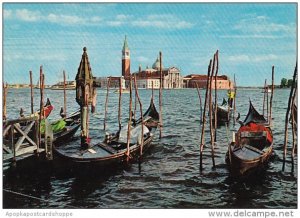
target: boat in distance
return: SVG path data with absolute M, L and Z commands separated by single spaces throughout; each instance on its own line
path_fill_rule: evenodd
M 66 81 L 65 85 L 65 89 L 68 90 L 75 90 L 76 88 L 76 82 L 74 81 Z M 52 86 L 51 87 L 52 90 L 64 90 L 64 82 L 60 82 L 56 84 L 55 84 Z

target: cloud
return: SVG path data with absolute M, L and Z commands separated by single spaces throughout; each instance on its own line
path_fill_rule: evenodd
M 75 15 L 61 14 L 51 13 L 43 15 L 40 11 L 34 10 L 36 11 L 25 9 L 18 9 L 14 11 L 12 10 L 4 10 L 4 18 L 6 19 L 10 19 L 14 18 L 25 22 L 47 22 L 54 23 L 62 25 L 75 25 L 79 24 L 86 25 L 96 25 L 100 23 L 102 19 L 98 16 L 88 17 L 83 17 Z
M 248 55 L 243 54 L 239 55 L 235 55 L 226 57 L 227 61 L 240 63 L 251 62 L 263 62 L 277 60 L 280 58 L 278 56 L 273 54 L 261 55 L 250 56 Z
M 152 27 L 170 29 L 181 29 L 190 28 L 194 26 L 195 25 L 186 21 L 180 20 L 176 17 L 172 15 L 157 15 L 153 14 L 155 15 L 149 15 L 145 18 L 141 18 L 137 20 L 131 22 L 131 25 L 139 27 Z
M 270 55 L 265 55 L 255 56 L 253 59 L 254 62 L 260 62 L 267 61 L 278 60 L 279 58 L 278 56 L 273 54 L 268 54 Z
M 35 22 L 41 19 L 41 15 L 39 11 L 32 11 L 25 9 L 17 9 L 15 12 L 16 18 L 23 21 L 31 22 Z
M 75 15 L 54 13 L 44 14 L 37 10 L 18 9 L 14 11 L 12 10 L 4 10 L 4 18 L 9 19 L 14 18 L 26 22 L 46 22 L 64 25 L 105 25 L 115 27 L 125 25 L 144 28 L 149 27 L 161 28 L 168 29 L 183 29 L 190 28 L 195 25 L 191 23 L 180 19 L 173 15 L 167 14 L 157 15 L 159 14 L 151 14 L 146 16 L 146 17 L 134 19 L 134 16 L 130 15 L 120 14 L 116 15 L 114 19 L 101 22 L 104 20 L 98 16 L 88 17 Z
M 122 20 L 123 21 L 128 19 L 132 17 L 133 16 L 129 15 L 120 14 L 116 16 L 116 20 Z
M 109 26 L 120 26 L 125 23 L 121 21 L 108 21 L 105 23 Z
M 67 24 L 71 25 L 80 24 L 84 24 L 88 21 L 85 19 L 81 19 L 83 18 L 76 16 L 64 15 L 60 15 L 52 14 L 52 13 L 43 19 L 52 23 Z
M 91 18 L 91 21 L 94 22 L 99 22 L 103 19 L 97 16 L 95 16 Z
M 273 35 L 267 34 L 269 35 L 257 34 L 240 34 L 242 35 L 234 34 L 230 35 L 230 34 L 228 35 L 222 35 L 218 37 L 223 38 L 231 38 L 240 39 L 255 38 L 260 39 L 258 38 L 267 39 L 276 39 L 280 38 L 291 37 L 291 35 Z
M 12 10 L 10 10 L 4 9 L 3 11 L 3 15 L 5 19 L 9 19 L 12 18 Z
M 228 59 L 228 61 L 235 62 L 249 62 L 250 60 L 249 56 L 247 55 L 233 55 L 235 56 L 230 56 L 226 59 Z
M 138 62 L 143 63 L 148 63 L 150 61 L 149 58 L 143 56 L 139 56 L 136 58 Z
M 258 34 L 267 33 L 271 33 L 288 34 L 292 34 L 296 32 L 296 28 L 295 24 L 291 23 L 287 24 L 283 24 L 272 22 L 271 23 L 270 18 L 269 18 L 265 16 L 251 16 L 253 17 L 243 19 L 238 22 L 234 27 L 233 29 L 238 30 L 245 33 L 260 33 Z
M 270 39 L 287 38 L 296 37 L 296 25 L 293 23 L 289 23 L 285 24 L 273 22 L 269 17 L 261 15 L 251 14 L 247 14 L 244 19 L 242 19 L 235 23 L 231 29 L 232 34 L 222 35 L 221 34 L 220 38 L 242 38 L 240 39 L 247 38 L 259 38 Z

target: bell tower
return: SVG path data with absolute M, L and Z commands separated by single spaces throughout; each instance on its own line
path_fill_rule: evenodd
M 129 77 L 130 77 L 130 51 L 128 46 L 127 39 L 126 35 L 125 34 L 124 46 L 123 44 L 122 55 L 122 75 L 125 79 Z

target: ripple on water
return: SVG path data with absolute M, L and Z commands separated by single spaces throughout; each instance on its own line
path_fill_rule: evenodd
M 215 146 L 215 158 L 216 168 L 212 167 L 209 123 L 206 123 L 205 138 L 205 145 L 203 155 L 203 166 L 204 170 L 200 173 L 199 158 L 200 132 L 201 133 L 199 101 L 196 90 L 164 90 L 163 125 L 163 137 L 159 140 L 159 132 L 156 133 L 152 147 L 142 159 L 141 166 L 135 163 L 115 171 L 109 169 L 105 172 L 94 170 L 87 176 L 81 176 L 67 168 L 47 170 L 37 165 L 24 173 L 5 175 L 3 185 L 5 189 L 17 191 L 48 200 L 48 202 L 35 201 L 22 197 L 17 198 L 13 195 L 4 192 L 4 207 L 33 208 L 164 208 L 297 208 L 297 156 L 294 161 L 294 175 L 292 171 L 292 165 L 290 159 L 290 152 L 292 145 L 292 137 L 289 133 L 287 162 L 285 168 L 285 172 L 282 172 L 284 125 L 285 113 L 289 90 L 278 90 L 274 96 L 273 113 L 274 154 L 266 171 L 253 180 L 241 181 L 231 178 L 225 162 L 228 141 L 231 137 L 231 131 L 235 131 L 239 126 L 230 124 L 228 134 L 225 126 L 219 126 L 217 130 L 217 142 Z M 90 117 L 90 132 L 93 143 L 103 140 L 105 133 L 103 126 L 104 115 L 103 110 L 103 104 L 106 92 L 98 89 L 98 106 L 95 114 Z M 255 90 L 240 90 L 237 99 L 237 110 L 241 115 L 241 121 L 245 118 L 248 108 L 248 101 L 250 97 L 257 109 L 261 112 L 263 95 L 259 89 Z M 20 101 L 30 103 L 30 90 L 11 89 L 8 91 L 7 104 L 8 117 L 13 118 L 18 117 Z M 111 94 L 109 100 L 106 132 L 117 132 L 118 126 L 118 95 Z M 51 100 L 55 108 L 49 119 L 54 120 L 59 118 L 59 110 L 63 105 L 63 92 L 58 91 L 46 90 L 47 95 Z M 128 101 L 129 95 L 124 95 L 122 99 L 122 125 L 126 125 L 128 114 Z M 75 92 L 67 90 L 68 107 L 67 111 L 73 111 L 78 108 L 77 104 L 70 99 L 75 99 Z M 148 106 L 152 90 L 140 90 L 139 93 L 144 107 Z M 221 90 L 218 94 L 219 102 L 226 96 L 226 91 Z M 158 93 L 155 92 L 154 100 L 158 107 Z M 36 97 L 34 101 L 35 108 L 37 111 L 39 103 Z M 79 142 L 79 131 L 72 145 Z M 34 95 L 38 95 L 40 90 L 34 90 Z M 25 113 L 29 112 L 29 106 L 25 108 Z M 201 90 L 203 97 L 206 90 Z

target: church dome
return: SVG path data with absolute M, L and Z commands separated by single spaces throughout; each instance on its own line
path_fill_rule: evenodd
M 160 69 L 160 62 L 158 56 L 157 58 L 153 65 L 152 66 L 153 69 Z M 162 67 L 163 69 L 163 66 Z

